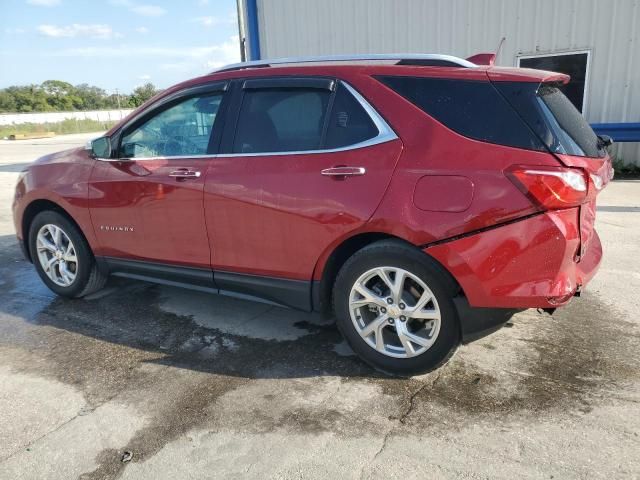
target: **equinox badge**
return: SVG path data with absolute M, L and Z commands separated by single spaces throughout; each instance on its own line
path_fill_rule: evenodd
M 101 225 L 100 228 L 101 231 L 115 231 L 130 232 L 134 232 L 134 227 L 130 226 L 115 226 Z

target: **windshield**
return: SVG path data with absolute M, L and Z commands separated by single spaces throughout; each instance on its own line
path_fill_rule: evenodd
M 548 148 L 553 153 L 587 157 L 604 157 L 607 153 L 601 146 L 598 138 L 582 115 L 556 85 L 519 82 L 494 82 L 495 87 L 501 92 Z

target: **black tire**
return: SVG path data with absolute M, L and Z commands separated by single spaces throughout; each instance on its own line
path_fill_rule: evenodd
M 449 274 L 436 262 L 417 248 L 398 240 L 383 240 L 369 245 L 358 251 L 344 263 L 336 279 L 333 290 L 333 303 L 338 327 L 350 346 L 359 357 L 375 368 L 389 374 L 404 376 L 426 373 L 441 366 L 451 358 L 460 343 L 460 326 L 458 316 L 452 299 L 459 291 L 459 287 Z M 358 332 L 352 321 L 349 309 L 349 296 L 352 288 L 358 278 L 370 269 L 383 266 L 401 268 L 415 275 L 426 284 L 435 296 L 439 306 L 441 316 L 440 330 L 435 341 L 425 352 L 413 357 L 405 358 L 395 358 L 379 352 L 367 343 Z
M 72 298 L 82 297 L 101 289 L 105 285 L 107 277 L 99 270 L 92 252 L 86 240 L 75 224 L 63 215 L 55 211 L 43 211 L 36 215 L 30 226 L 28 238 L 30 255 L 37 272 L 40 277 L 50 290 L 61 296 Z M 61 286 L 52 281 L 45 272 L 39 260 L 36 243 L 38 232 L 43 226 L 50 224 L 54 225 L 62 229 L 69 238 L 75 247 L 77 262 L 76 279 L 68 286 Z

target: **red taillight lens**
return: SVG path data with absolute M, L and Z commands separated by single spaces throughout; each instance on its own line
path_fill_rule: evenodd
M 507 175 L 521 191 L 534 201 L 545 208 L 550 209 L 566 208 L 580 205 L 586 201 L 589 187 L 588 179 L 582 169 L 545 167 L 515 166 L 506 171 Z

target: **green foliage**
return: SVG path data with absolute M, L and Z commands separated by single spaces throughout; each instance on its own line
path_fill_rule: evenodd
M 104 89 L 86 84 L 82 84 L 74 86 L 66 82 L 58 80 L 48 80 L 39 85 L 12 86 L 0 90 L 0 113 L 18 113 L 64 111 L 81 111 L 137 107 L 159 92 L 153 84 L 149 83 L 136 88 L 132 94 L 108 94 Z
M 12 134 L 28 134 L 48 132 L 54 132 L 57 134 L 83 133 L 106 131 L 118 122 L 112 121 L 103 122 L 89 119 L 78 120 L 72 119 L 66 119 L 60 122 L 46 123 L 40 124 L 30 123 L 8 126 L 0 126 L 0 139 L 7 137 Z
M 135 89 L 130 97 L 130 104 L 134 107 L 138 107 L 158 93 L 158 91 L 152 83 L 147 83 L 144 85 L 140 86 Z
M 613 162 L 613 165 L 615 173 L 615 178 L 640 178 L 640 166 L 632 163 L 625 163 L 621 157 L 616 157 Z

